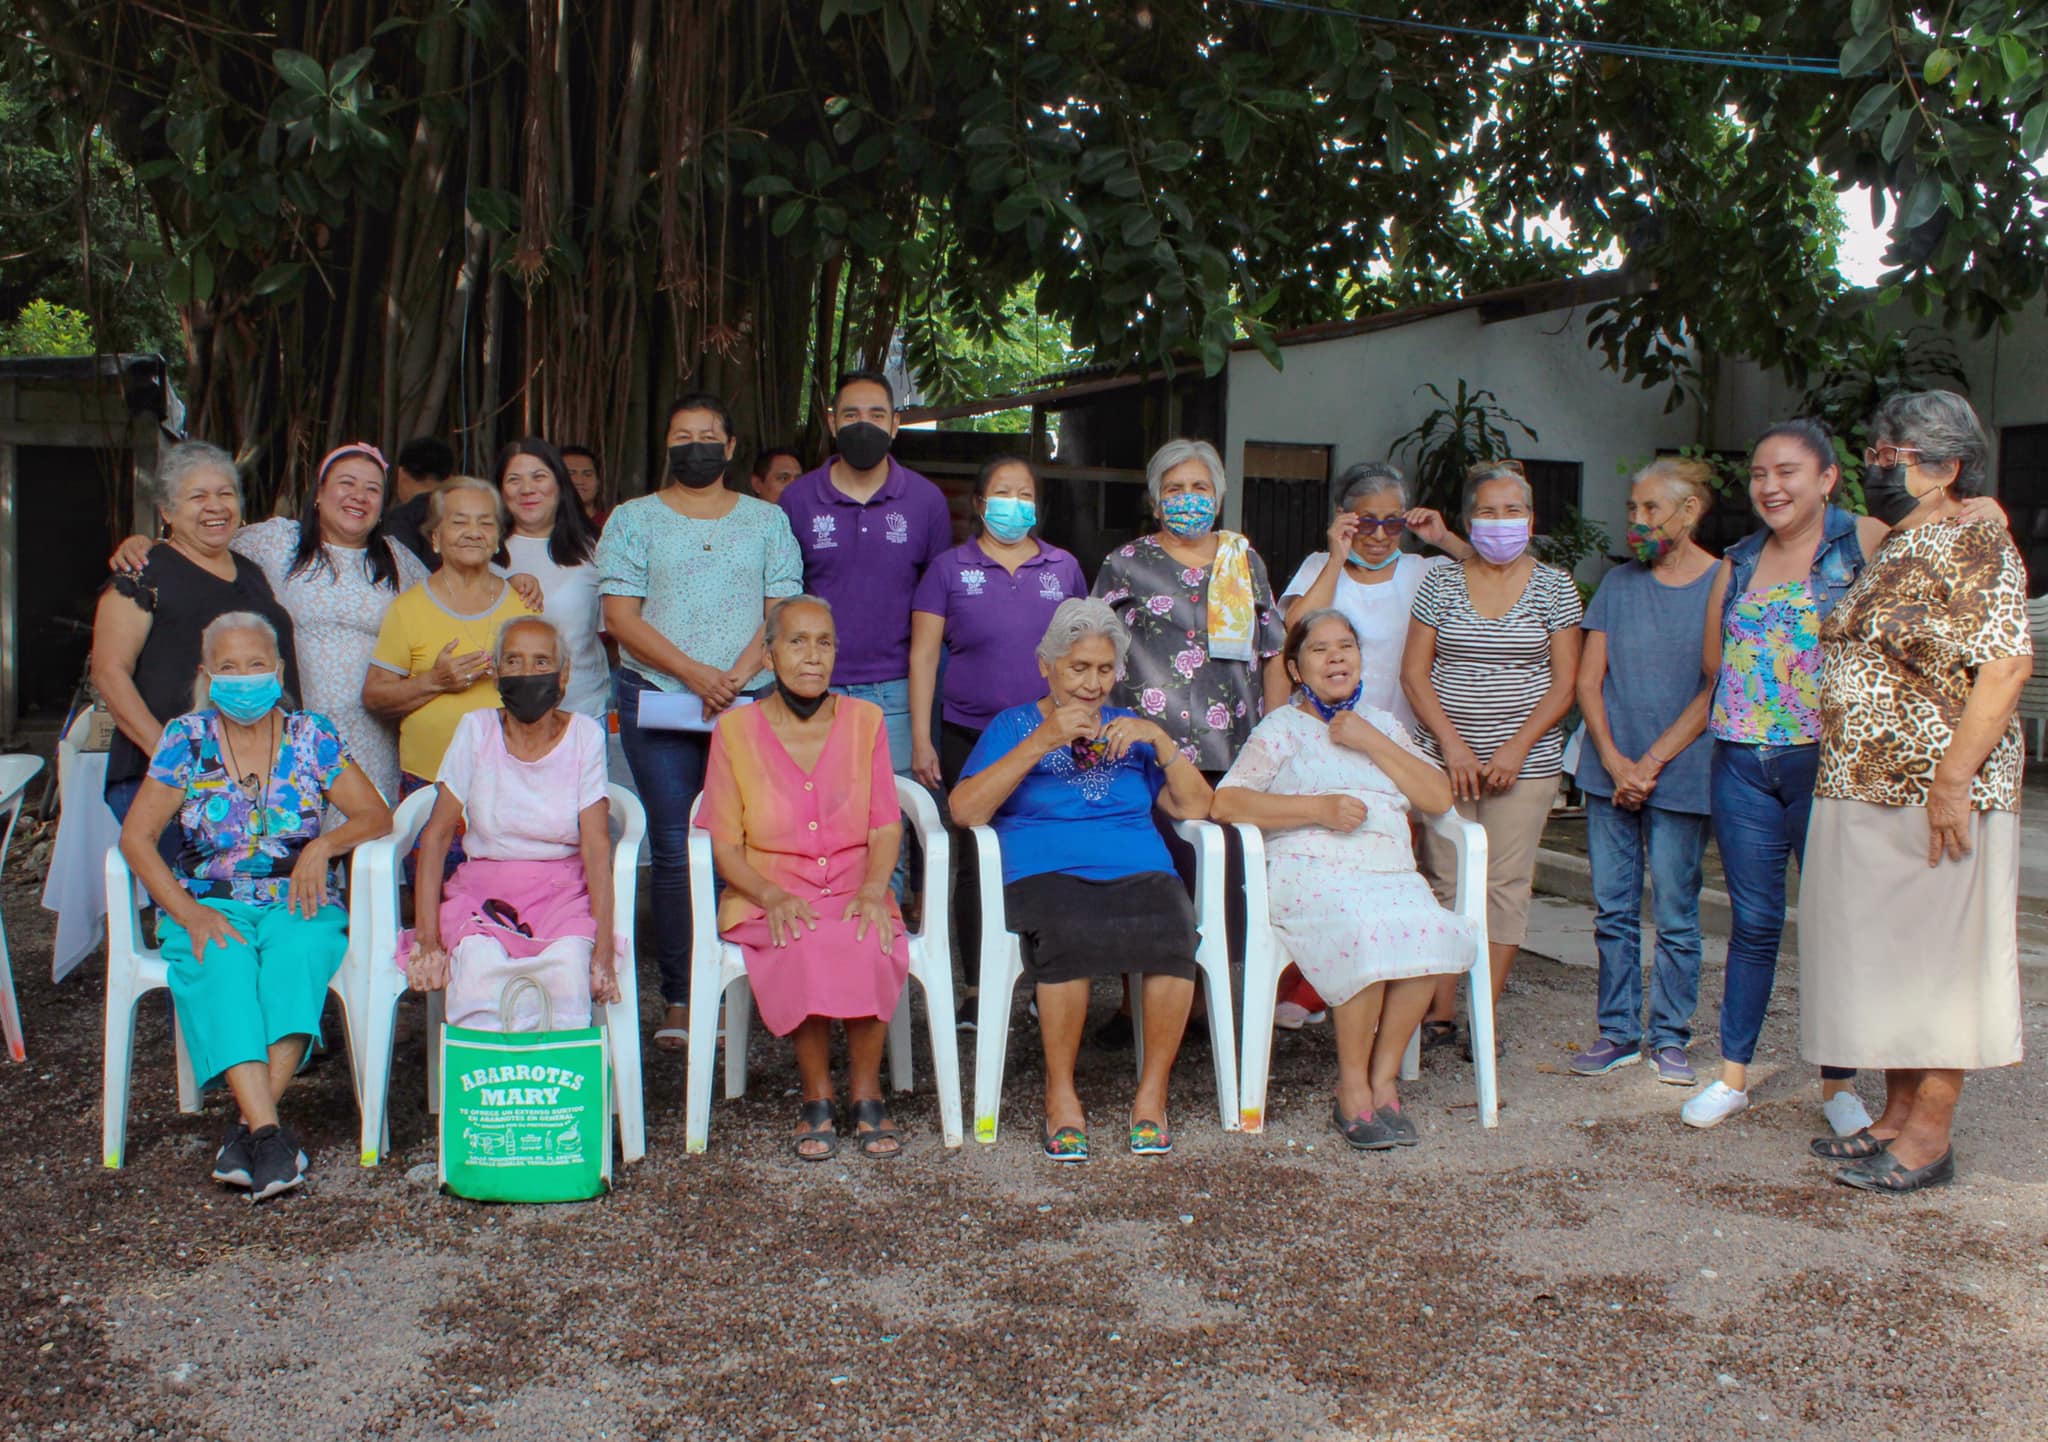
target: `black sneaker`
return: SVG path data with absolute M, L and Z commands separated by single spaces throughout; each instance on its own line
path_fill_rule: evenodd
M 1108 1050 L 1121 1050 L 1131 1048 L 1136 1040 L 1132 1017 L 1128 1014 L 1120 1011 L 1094 1031 L 1092 1039 L 1095 1046 Z
M 250 1130 L 245 1123 L 238 1119 L 219 1149 L 211 1175 L 216 1182 L 245 1189 L 251 1186 L 252 1151 Z
M 295 1157 L 297 1166 L 300 1172 L 305 1172 L 309 1169 L 310 1163 L 302 1142 L 293 1128 L 280 1122 L 278 1128 L 281 1135 L 285 1138 Z
M 295 1144 L 278 1126 L 274 1125 L 252 1131 L 250 1138 L 252 1157 L 250 1172 L 250 1201 L 256 1203 L 302 1186 L 305 1180 L 304 1168 L 300 1165 Z

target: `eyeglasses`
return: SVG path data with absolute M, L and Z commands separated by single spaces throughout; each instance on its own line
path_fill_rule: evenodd
M 1864 459 L 1867 465 L 1889 468 L 1900 464 L 1911 465 L 1920 463 L 1924 458 L 1922 449 L 1915 447 L 1884 444 L 1865 448 Z
M 1406 529 L 1407 523 L 1404 516 L 1394 515 L 1389 517 L 1379 518 L 1364 516 L 1358 516 L 1358 529 L 1361 534 L 1382 530 L 1391 535 L 1398 535 Z

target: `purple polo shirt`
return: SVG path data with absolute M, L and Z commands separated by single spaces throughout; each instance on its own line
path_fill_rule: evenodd
M 797 478 L 779 498 L 803 554 L 806 591 L 825 599 L 834 610 L 839 640 L 833 683 L 847 686 L 907 678 L 912 600 L 926 567 L 951 545 L 951 520 L 945 496 L 931 481 L 890 458 L 886 482 L 865 505 L 844 494 L 830 480 L 831 462 Z
M 1020 564 L 1014 576 L 988 557 L 977 540 L 972 539 L 939 555 L 926 572 L 914 598 L 913 610 L 945 617 L 949 656 L 944 674 L 943 719 L 956 725 L 982 731 L 999 712 L 1042 698 L 1048 689 L 1036 661 L 1036 649 L 1057 606 L 1067 598 L 1088 596 L 1088 586 L 1078 561 L 1068 552 L 1041 541 L 1038 555 Z

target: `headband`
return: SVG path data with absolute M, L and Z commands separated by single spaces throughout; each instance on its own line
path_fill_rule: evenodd
M 360 441 L 346 443 L 329 452 L 320 463 L 316 472 L 316 489 L 323 483 L 328 472 L 337 461 L 349 455 L 363 455 L 375 461 L 378 466 L 388 472 L 389 465 L 381 451 L 369 442 Z

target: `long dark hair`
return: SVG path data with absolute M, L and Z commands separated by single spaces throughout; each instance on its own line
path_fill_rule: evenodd
M 367 451 L 346 451 L 331 458 L 317 477 L 299 516 L 299 540 L 286 576 L 316 574 L 321 570 L 336 574 L 322 540 L 318 510 L 319 494 L 334 466 L 351 457 L 375 460 Z M 389 503 L 389 470 L 385 474 L 385 490 L 381 493 L 379 517 L 367 540 L 363 561 L 373 586 L 387 589 L 395 593 L 400 589 L 398 567 L 391 541 L 385 533 L 384 522 Z
M 539 436 L 529 436 L 504 445 L 498 454 L 492 479 L 502 495 L 504 476 L 512 460 L 521 453 L 534 456 L 553 473 L 558 488 L 558 502 L 553 528 L 548 540 L 548 556 L 557 566 L 570 567 L 589 563 L 595 554 L 595 536 L 569 478 L 565 460 L 552 444 Z

